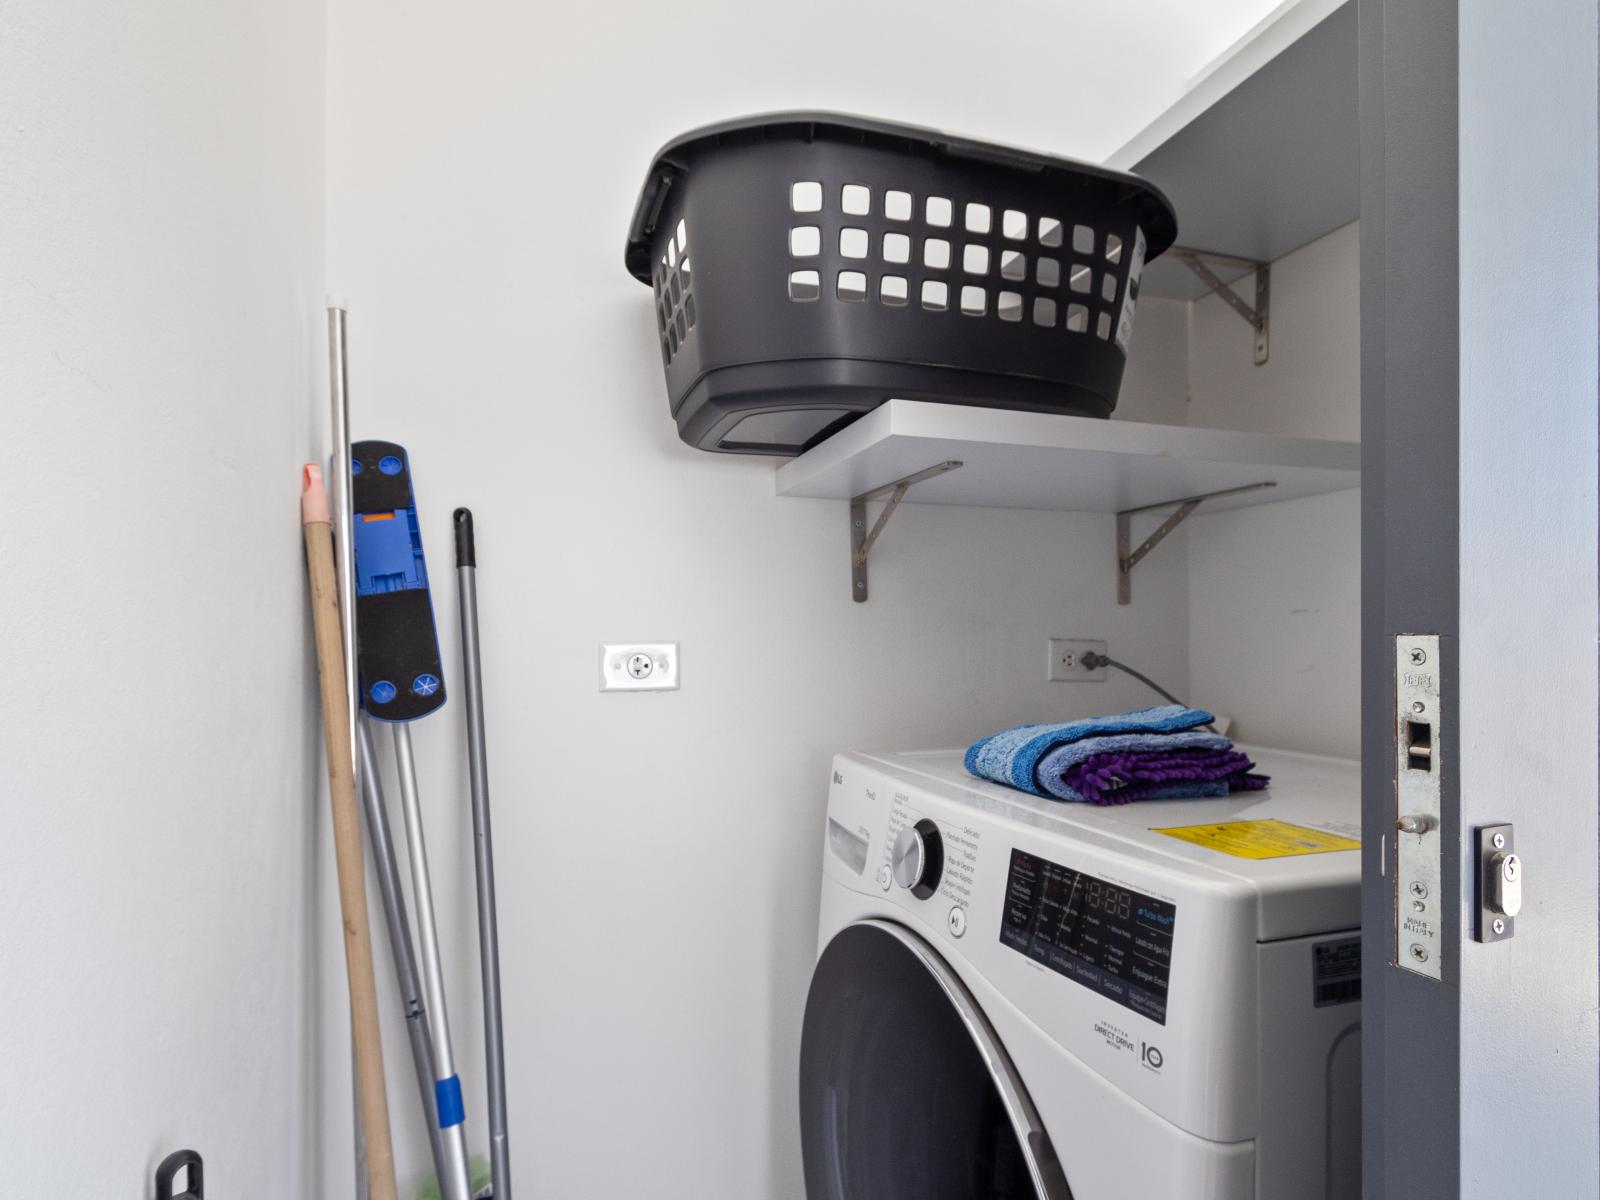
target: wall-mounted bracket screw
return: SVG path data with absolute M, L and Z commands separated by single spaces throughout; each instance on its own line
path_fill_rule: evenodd
M 1423 665 L 1427 660 L 1427 656 L 1426 651 L 1419 647 L 1415 647 L 1410 650 L 1409 659 L 1412 665 Z

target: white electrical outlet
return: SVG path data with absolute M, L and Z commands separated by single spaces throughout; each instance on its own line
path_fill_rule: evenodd
M 600 659 L 600 691 L 646 691 L 675 690 L 679 688 L 679 656 L 677 643 L 620 643 L 602 645 Z
M 1106 679 L 1106 667 L 1099 666 L 1092 670 L 1083 666 L 1083 656 L 1091 652 L 1103 656 L 1107 654 L 1107 642 L 1100 640 L 1051 638 L 1048 642 L 1047 681 L 1102 681 Z

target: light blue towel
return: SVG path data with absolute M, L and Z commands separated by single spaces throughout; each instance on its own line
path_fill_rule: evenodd
M 1060 790 L 1073 791 L 1060 782 L 1061 771 L 1090 754 L 1109 750 L 1201 748 L 1227 749 L 1231 744 L 1226 738 L 1215 734 L 1191 732 L 1215 719 L 1209 712 L 1168 705 L 1065 723 L 1023 725 L 982 738 L 967 750 L 964 762 L 969 773 L 1039 795 L 1081 800 L 1081 794 L 1062 795 Z M 1082 747 L 1082 751 L 1068 761 L 1051 762 L 1058 789 L 1050 789 L 1040 778 L 1041 764 L 1053 750 Z

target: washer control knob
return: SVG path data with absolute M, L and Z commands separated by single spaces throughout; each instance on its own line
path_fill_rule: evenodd
M 936 825 L 927 819 L 921 819 L 914 825 L 902 829 L 896 837 L 892 851 L 892 871 L 895 882 L 901 887 L 910 889 L 919 899 L 926 899 L 934 894 L 941 876 L 943 863 L 942 840 Z
M 910 888 L 920 882 L 925 856 L 924 841 L 919 831 L 912 826 L 904 827 L 897 835 L 892 850 L 892 871 L 894 879 L 901 887 Z

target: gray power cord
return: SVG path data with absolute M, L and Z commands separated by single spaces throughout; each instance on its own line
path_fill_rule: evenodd
M 1096 670 L 1107 667 L 1116 669 L 1144 684 L 1171 703 L 1187 708 L 1187 704 L 1144 674 L 1135 669 L 1107 656 L 1090 650 L 1082 656 L 1081 661 L 1086 670 Z M 1216 732 L 1214 725 L 1207 722 L 1202 728 Z

